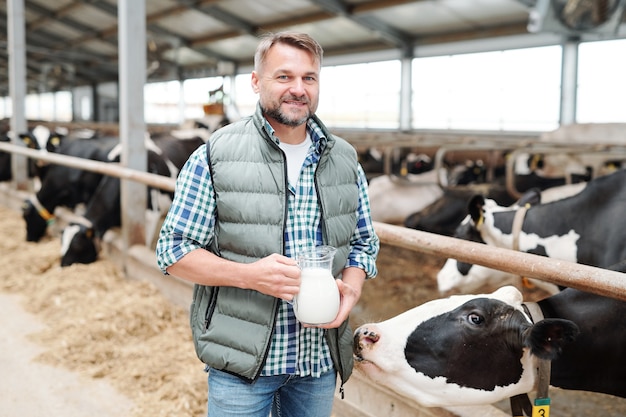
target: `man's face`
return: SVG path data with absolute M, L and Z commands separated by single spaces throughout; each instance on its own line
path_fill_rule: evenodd
M 252 85 L 254 92 L 259 93 L 261 107 L 266 117 L 273 119 L 278 123 L 293 127 L 303 124 L 317 109 L 319 97 L 319 77 L 320 65 L 308 52 L 294 47 L 282 44 L 276 44 L 268 52 L 265 63 L 256 71 L 252 72 Z

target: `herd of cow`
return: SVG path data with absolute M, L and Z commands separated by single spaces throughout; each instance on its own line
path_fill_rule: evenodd
M 538 382 L 536 358 L 552 360 L 551 385 L 569 389 L 599 392 L 626 398 L 626 302 L 537 281 L 551 295 L 535 304 L 525 303 L 519 290 L 506 284 L 517 283 L 520 276 L 449 259 L 436 277 L 441 294 L 464 293 L 428 302 L 387 321 L 362 325 L 354 334 L 354 352 L 358 371 L 377 382 L 426 406 L 446 406 L 488 404 L 534 391 Z M 370 175 L 371 214 L 376 221 L 402 224 L 411 228 L 622 272 L 626 272 L 626 231 L 623 220 L 626 210 L 626 170 L 619 168 L 590 179 L 588 170 L 579 173 L 577 184 L 568 184 L 573 177 L 544 177 L 537 170 L 516 174 L 516 189 L 526 192 L 520 200 L 512 198 L 504 188 L 503 175 L 489 184 L 481 183 L 485 173 L 477 165 L 463 164 L 452 177 L 448 168 L 437 173 L 425 157 L 411 157 L 412 169 L 400 175 Z M 98 241 L 107 230 L 120 225 L 120 182 L 117 178 L 57 165 L 44 165 L 30 159 L 29 175 L 38 176 L 41 186 L 23 205 L 27 241 L 38 241 L 44 236 L 58 206 L 74 209 L 84 204 L 84 210 L 63 230 L 61 266 L 94 262 L 98 256 Z M 195 133 L 182 140 L 180 134 L 156 134 L 146 138 L 149 172 L 174 178 L 190 154 L 205 140 L 211 129 L 203 128 L 204 134 Z M 51 132 L 44 144 L 31 132 L 20 136 L 29 147 L 105 162 L 119 161 L 119 139 L 110 137 L 74 137 Z M 10 180 L 10 158 L 0 152 L 0 181 Z M 149 208 L 164 207 L 161 194 L 149 189 Z M 486 285 L 499 288 L 493 293 L 471 294 Z
M 67 266 L 77 263 L 93 263 L 98 257 L 100 240 L 106 231 L 121 224 L 120 180 L 116 177 L 56 164 L 47 164 L 29 158 L 29 176 L 35 177 L 39 184 L 38 189 L 23 205 L 23 216 L 26 226 L 26 239 L 36 243 L 46 234 L 49 225 L 55 221 L 55 209 L 63 207 L 74 211 L 70 222 L 63 230 L 61 240 L 61 266 Z M 98 135 L 93 132 L 89 135 L 76 133 L 64 134 L 38 126 L 31 131 L 18 135 L 28 147 L 96 161 L 114 163 L 120 161 L 121 149 L 119 138 Z M 211 126 L 203 123 L 191 129 L 146 135 L 145 142 L 147 153 L 147 172 L 174 178 L 191 153 L 206 140 L 211 130 L 220 126 L 223 122 Z M 148 187 L 148 210 L 166 211 L 172 194 Z M 12 178 L 10 154 L 0 152 L 0 180 L 6 181 Z

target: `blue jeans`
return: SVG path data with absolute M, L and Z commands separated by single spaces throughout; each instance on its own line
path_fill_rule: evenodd
M 256 382 L 251 384 L 233 375 L 211 368 L 208 377 L 208 417 L 231 417 L 235 416 L 256 417 L 268 417 L 271 409 L 271 417 L 330 417 L 332 411 L 336 381 L 336 374 L 334 370 L 323 374 L 320 378 L 286 375 L 259 377 Z

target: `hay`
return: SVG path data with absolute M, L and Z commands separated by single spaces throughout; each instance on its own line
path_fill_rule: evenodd
M 58 238 L 47 237 L 39 243 L 25 242 L 25 224 L 18 213 L 0 206 L 0 260 L 4 267 L 0 272 L 0 291 L 20 294 L 26 310 L 36 315 L 46 327 L 43 331 L 30 335 L 30 339 L 46 348 L 37 361 L 69 369 L 94 378 L 104 379 L 135 403 L 131 416 L 197 416 L 206 413 L 206 381 L 202 372 L 203 366 L 195 355 L 189 329 L 187 312 L 171 303 L 152 285 L 146 282 L 125 279 L 111 262 L 104 260 L 88 265 L 76 265 L 60 268 L 60 243 Z

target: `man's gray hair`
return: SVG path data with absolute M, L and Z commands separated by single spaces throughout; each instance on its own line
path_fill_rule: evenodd
M 323 56 L 323 50 L 319 43 L 310 36 L 308 34 L 296 32 L 280 32 L 278 33 L 270 33 L 263 36 L 257 48 L 254 58 L 254 67 L 255 71 L 258 71 L 264 62 L 268 52 L 274 44 L 285 44 L 308 52 L 311 54 L 321 67 Z

